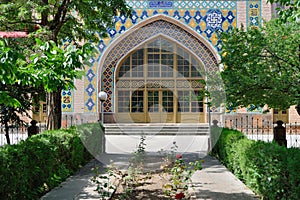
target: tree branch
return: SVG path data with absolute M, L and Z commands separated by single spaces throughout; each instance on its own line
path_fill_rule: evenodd
M 54 18 L 53 23 L 50 28 L 50 30 L 54 30 L 53 38 L 56 43 L 57 40 L 57 36 L 60 30 L 64 23 L 63 23 L 67 12 L 67 8 L 69 1 L 67 0 L 63 0 L 62 4 L 59 7 L 57 12 Z
M 280 60 L 286 63 L 292 67 L 298 67 L 296 68 L 300 69 L 300 66 L 297 66 L 292 63 L 291 63 L 287 60 L 283 58 L 278 56 L 278 55 L 266 48 L 265 49 L 266 51 L 271 54 L 271 55 L 279 60 Z

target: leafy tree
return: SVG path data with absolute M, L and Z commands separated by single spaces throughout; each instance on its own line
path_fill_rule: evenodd
M 47 92 L 47 100 L 48 104 L 53 105 L 52 109 L 48 109 L 48 113 L 47 116 L 52 116 L 52 120 L 47 120 L 47 128 L 57 129 L 61 127 L 58 126 L 61 119 L 61 96 L 59 95 L 63 89 L 74 88 L 74 79 L 80 77 L 82 73 L 81 73 L 85 63 L 84 62 L 93 54 L 94 50 L 93 45 L 89 43 L 84 44 L 81 48 L 77 48 L 71 45 L 63 49 L 59 47 L 52 41 L 45 43 L 38 39 L 37 40 L 36 48 L 36 52 L 30 56 L 31 63 L 28 67 L 37 73 L 33 72 L 42 84 L 44 88 Z
M 284 7 L 282 8 L 277 8 L 280 18 L 283 22 L 292 21 L 296 21 L 300 20 L 300 0 L 269 0 L 270 3 L 278 3 Z
M 22 116 L 29 116 L 28 110 L 29 111 L 33 103 L 36 102 L 35 94 L 42 91 L 38 85 L 38 83 L 30 71 L 28 71 L 28 67 L 26 66 L 28 63 L 24 55 L 17 51 L 8 47 L 8 43 L 0 39 L 0 61 L 1 65 L 0 72 L 0 80 L 1 78 L 0 86 L 0 121 L 4 126 L 6 139 L 8 144 L 10 144 L 9 129 L 12 123 L 16 125 L 23 125 Z
M 5 135 L 7 143 L 11 145 L 9 134 L 9 130 L 10 128 L 19 127 L 26 125 L 27 124 L 23 121 L 24 117 L 30 117 L 30 113 L 28 112 L 32 109 L 33 102 L 36 102 L 34 96 L 35 98 L 35 93 L 39 90 L 36 88 L 29 87 L 18 85 L 20 84 L 8 85 L 0 84 L 0 89 L 6 91 L 10 97 L 19 102 L 19 106 L 9 106 L 11 105 L 0 104 L 0 121 L 4 126 Z
M 9 31 L 27 30 L 29 34 L 28 42 L 24 42 L 24 47 L 29 49 L 26 55 L 36 54 L 32 62 L 39 70 L 44 66 L 48 70 L 42 70 L 43 74 L 38 71 L 33 71 L 37 76 L 42 78 L 42 82 L 45 86 L 48 92 L 47 99 L 48 121 L 48 129 L 56 129 L 61 127 L 61 91 L 67 85 L 73 86 L 73 80 L 78 72 L 74 72 L 80 63 L 79 60 L 74 61 L 73 58 L 77 56 L 76 51 L 70 52 L 68 61 L 64 62 L 62 57 L 63 51 L 59 51 L 57 46 L 62 46 L 64 41 L 68 40 L 75 44 L 79 48 L 79 42 L 83 40 L 95 42 L 99 39 L 99 35 L 102 36 L 106 35 L 106 30 L 114 24 L 113 17 L 119 14 L 128 15 L 131 10 L 126 4 L 125 0 L 97 0 L 93 1 L 87 0 L 15 0 L 11 1 L 3 1 L 0 5 L 0 30 Z M 46 46 L 38 44 L 41 47 L 48 49 L 43 53 L 44 49 L 34 49 L 34 38 L 38 38 L 42 41 L 54 40 L 54 43 L 48 42 Z M 1 91 L 7 102 L 10 98 L 5 95 L 5 91 Z M 32 69 L 36 69 L 32 64 Z M 65 80 L 68 84 L 63 84 Z M 15 68 L 12 70 L 20 70 Z M 65 64 L 71 64 L 68 66 Z
M 221 61 L 224 67 L 222 77 L 226 87 L 226 96 L 229 106 L 240 106 L 245 107 L 252 104 L 262 107 L 267 104 L 270 108 L 286 109 L 293 105 L 297 105 L 300 101 L 300 66 L 299 55 L 300 33 L 300 27 L 296 22 L 284 23 L 278 20 L 274 19 L 265 23 L 264 27 L 257 28 L 248 28 L 245 30 L 242 26 L 240 29 L 236 28 L 227 33 L 222 34 L 221 39 L 223 43 Z
M 0 52 L 1 68 L 2 72 L 0 76 L 2 80 L 0 83 L 0 89 L 1 93 L 4 98 L 0 100 L 0 122 L 5 125 L 6 138 L 9 144 L 10 142 L 8 133 L 11 124 L 23 125 L 23 120 L 22 115 L 26 116 L 30 116 L 28 113 L 44 94 L 45 90 L 49 92 L 55 92 L 57 88 L 62 89 L 73 88 L 74 86 L 73 79 L 79 77 L 80 73 L 79 69 L 83 68 L 83 60 L 86 60 L 89 55 L 92 55 L 93 47 L 89 42 L 81 47 L 83 48 L 76 48 L 71 45 L 64 49 L 57 47 L 54 41 L 46 42 L 36 39 L 36 43 L 34 47 L 35 51 L 30 57 L 25 57 L 19 50 L 8 47 L 4 41 L 0 41 Z M 55 65 L 63 66 L 60 68 L 54 68 Z

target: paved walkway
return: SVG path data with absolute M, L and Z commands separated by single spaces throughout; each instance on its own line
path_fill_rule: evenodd
M 253 200 L 257 199 L 252 191 L 250 190 L 221 164 L 215 159 L 209 156 L 205 156 L 202 170 L 198 171 L 193 175 L 192 180 L 195 186 L 194 189 L 194 195 L 193 199 L 206 200 L 235 200 L 233 199 Z M 85 166 L 76 174 L 68 179 L 58 187 L 54 189 L 41 198 L 43 200 L 92 200 L 99 199 L 99 195 L 94 190 L 95 186 L 90 180 L 94 174 L 93 169 L 97 166 L 104 170 L 103 164 L 96 160 L 93 160 Z M 101 159 L 113 159 L 115 164 L 122 167 L 125 167 L 130 155 L 126 154 L 119 154 L 117 155 L 108 154 L 102 155 Z M 183 156 L 189 160 L 194 160 L 199 156 L 191 154 Z M 149 167 L 154 168 L 158 167 L 156 162 L 152 162 L 149 159 Z

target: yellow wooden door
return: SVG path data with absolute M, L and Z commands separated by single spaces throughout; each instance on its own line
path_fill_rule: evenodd
M 147 92 L 147 114 L 146 112 L 147 118 L 147 122 L 152 123 L 174 123 L 174 106 L 173 102 L 174 98 L 173 92 L 168 90 L 164 91 L 163 89 L 162 91 L 156 90 L 151 90 Z

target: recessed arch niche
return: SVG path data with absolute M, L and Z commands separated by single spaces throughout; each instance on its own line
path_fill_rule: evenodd
M 206 73 L 214 73 L 219 70 L 218 63 L 219 58 L 217 52 L 208 41 L 194 31 L 178 21 L 174 19 L 164 16 L 156 16 L 143 22 L 129 30 L 113 42 L 110 46 L 103 54 L 100 61 L 101 68 L 98 70 L 100 79 L 99 80 L 99 90 L 105 91 L 108 95 L 108 99 L 104 104 L 104 109 L 106 113 L 116 113 L 115 107 L 116 103 L 115 98 L 115 80 L 117 65 L 128 56 L 129 53 L 134 51 L 142 44 L 146 41 L 163 36 L 171 41 L 176 41 L 176 44 L 190 52 L 203 66 Z

